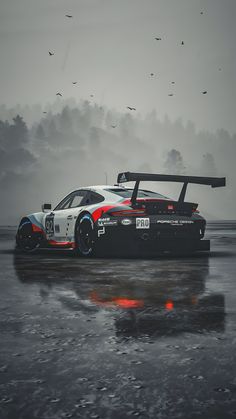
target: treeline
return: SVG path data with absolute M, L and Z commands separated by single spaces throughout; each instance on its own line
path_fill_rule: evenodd
M 21 114 L 14 115 L 12 119 L 0 121 L 0 187 L 4 194 L 5 206 L 2 210 L 6 218 L 12 203 L 11 217 L 16 217 L 19 211 L 38 210 L 42 199 L 55 201 L 70 190 L 81 185 L 103 183 L 108 176 L 109 183 L 115 183 L 117 172 L 125 170 L 131 170 L 182 174 L 187 173 L 202 175 L 227 175 L 229 179 L 228 198 L 229 205 L 228 216 L 235 211 L 235 190 L 234 181 L 236 177 L 234 169 L 234 158 L 236 150 L 236 135 L 231 135 L 225 130 L 219 130 L 215 133 L 197 131 L 192 121 L 185 124 L 180 120 L 170 121 L 167 115 L 162 122 L 154 111 L 142 118 L 134 113 L 120 113 L 86 101 L 77 106 L 59 105 L 59 110 L 37 108 L 39 112 L 32 125 L 26 123 Z M 0 116 L 5 112 L 6 118 L 8 109 L 0 107 Z M 209 210 L 208 201 L 205 206 Z M 34 106 L 32 113 L 36 110 Z

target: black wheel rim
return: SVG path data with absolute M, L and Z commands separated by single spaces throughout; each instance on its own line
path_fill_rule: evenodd
M 20 248 L 26 251 L 32 251 L 38 248 L 39 246 L 39 242 L 35 237 L 31 236 L 21 236 L 20 234 L 18 242 Z
M 17 243 L 20 248 L 26 252 L 31 252 L 37 249 L 40 245 L 40 240 L 39 235 L 34 234 L 32 230 L 32 227 L 30 223 L 25 223 L 24 225 L 20 226 L 17 236 Z
M 88 217 L 83 219 L 82 218 L 81 222 L 78 227 L 77 231 L 77 235 L 78 239 L 77 238 L 78 247 L 79 251 L 84 255 L 88 255 L 92 253 L 94 243 L 93 234 L 93 224 L 92 220 Z

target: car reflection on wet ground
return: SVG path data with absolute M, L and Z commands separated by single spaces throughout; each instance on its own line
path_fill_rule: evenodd
M 236 334 L 235 317 L 236 223 L 209 223 L 208 236 L 212 241 L 212 251 L 210 255 L 195 255 L 191 257 L 160 257 L 156 259 L 78 259 L 70 254 L 58 252 L 29 255 L 14 254 L 14 230 L 0 229 L 0 258 L 1 262 L 0 283 L 0 417 L 5 419 L 118 418 L 138 417 L 143 418 L 226 418 L 236 417 L 236 378 L 235 350 Z

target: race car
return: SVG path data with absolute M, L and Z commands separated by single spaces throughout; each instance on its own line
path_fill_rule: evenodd
M 74 250 L 77 255 L 87 257 L 97 255 L 122 255 L 151 254 L 161 252 L 179 252 L 210 251 L 210 240 L 203 240 L 206 225 L 206 221 L 197 210 L 198 204 L 184 201 L 188 183 L 208 185 L 214 188 L 225 186 L 225 178 L 140 173 L 125 172 L 118 175 L 117 182 L 114 186 L 105 185 L 84 187 L 69 193 L 52 211 L 51 204 L 43 204 L 41 212 L 31 214 L 24 217 L 20 222 L 16 236 L 16 245 L 18 249 L 28 253 L 36 251 L 41 248 L 57 248 Z M 182 182 L 183 186 L 178 200 L 173 200 L 156 192 L 140 188 L 140 181 Z M 135 183 L 134 187 L 127 187 L 122 184 L 130 181 Z

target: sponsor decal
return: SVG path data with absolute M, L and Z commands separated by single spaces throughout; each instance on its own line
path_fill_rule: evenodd
M 109 220 L 111 221 L 106 221 L 102 224 L 105 226 L 116 226 L 118 224 L 117 220 Z
M 123 219 L 122 221 L 121 219 L 121 224 L 125 226 L 132 224 L 132 220 L 128 219 Z
M 98 219 L 98 226 L 112 226 L 117 225 L 118 221 L 117 223 L 117 220 L 112 220 L 108 217 L 106 218 L 102 218 Z
M 187 220 L 157 220 L 157 223 L 160 224 L 167 224 L 180 226 L 186 224 L 193 224 L 194 222 L 195 221 Z
M 127 180 L 125 174 L 126 173 L 122 173 L 122 174 L 119 180 L 120 182 L 120 183 L 128 181 Z
M 105 232 L 105 227 L 104 227 L 98 230 L 98 237 L 100 237 L 100 236 L 105 234 L 106 230 Z
M 148 218 L 136 218 L 136 229 L 149 229 L 150 227 L 150 219 Z

